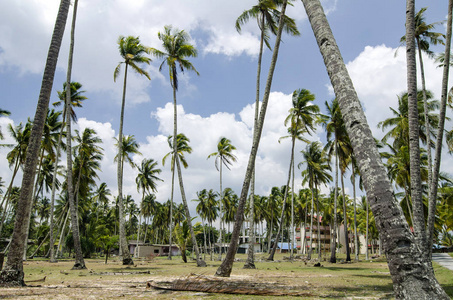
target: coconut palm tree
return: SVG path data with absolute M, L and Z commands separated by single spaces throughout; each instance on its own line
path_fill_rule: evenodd
M 71 111 L 70 113 L 72 121 L 77 122 L 77 117 L 73 107 L 82 107 L 82 102 L 88 98 L 81 94 L 85 92 L 80 90 L 82 86 L 79 82 L 71 82 L 70 87 L 70 107 Z M 50 245 L 54 245 L 54 238 L 53 231 L 54 229 L 53 214 L 55 203 L 55 199 L 57 171 L 58 168 L 55 168 L 53 176 L 52 188 L 51 197 L 51 207 L 50 230 Z M 67 84 L 65 81 L 63 84 L 63 91 L 58 91 L 59 101 L 53 103 L 54 106 L 57 107 L 61 104 L 66 102 L 67 94 L 66 88 Z M 63 135 L 64 126 L 62 126 L 59 134 L 56 152 L 55 166 L 58 166 L 59 156 L 60 158 L 60 148 Z M 56 262 L 55 253 L 53 247 L 51 247 L 50 252 L 50 262 Z M 63 119 L 62 123 L 65 124 L 66 120 L 66 105 L 63 105 Z M 74 9 L 74 14 L 76 13 L 76 9 Z
M 335 186 L 333 218 L 332 238 L 330 263 L 336 263 L 337 217 L 338 177 L 338 170 L 341 170 L 341 178 L 343 184 L 343 176 L 349 161 L 352 152 L 350 145 L 349 140 L 341 113 L 338 100 L 335 98 L 330 105 L 327 101 L 325 103 L 327 111 L 327 117 L 322 124 L 325 128 L 327 132 L 327 139 L 328 141 L 324 148 L 324 151 L 328 152 L 330 158 L 334 157 L 335 171 Z M 347 257 L 349 253 L 349 243 L 346 244 Z M 347 233 L 347 227 L 345 224 L 345 233 L 346 241 L 348 238 Z
M 427 100 L 425 78 L 423 61 L 422 52 L 426 53 L 429 57 L 434 58 L 434 53 L 429 49 L 430 45 L 437 45 L 439 44 L 444 45 L 445 34 L 435 32 L 431 31 L 442 22 L 438 22 L 429 24 L 426 24 L 424 14 L 427 9 L 427 7 L 421 9 L 416 13 L 414 18 L 415 28 L 415 37 L 419 60 L 421 76 L 422 86 L 423 100 L 425 119 L 428 119 L 428 104 Z M 428 159 L 428 181 L 431 182 L 432 178 L 432 165 L 431 150 L 429 146 L 427 149 Z M 428 139 L 428 144 L 431 145 L 429 121 L 425 125 L 426 135 Z M 404 36 L 399 40 L 403 45 L 406 41 L 406 36 Z M 431 190 L 430 184 L 428 187 L 428 198 L 430 198 Z
M 196 240 L 196 237 L 193 229 L 191 217 L 186 198 L 184 189 L 180 160 L 183 165 L 184 169 L 188 167 L 187 161 L 186 161 L 184 156 L 184 152 L 191 153 L 192 149 L 189 145 L 190 140 L 182 133 L 177 135 L 176 142 L 172 140 L 172 136 L 168 136 L 168 141 L 169 147 L 173 150 L 164 156 L 162 163 L 164 165 L 165 161 L 168 156 L 172 155 L 172 160 L 171 164 L 172 170 L 172 175 L 174 175 L 174 167 L 176 166 L 178 172 L 178 176 L 181 195 L 183 206 L 184 204 L 185 213 L 190 231 L 197 262 L 197 267 L 206 267 L 206 263 L 201 258 Z M 171 223 L 172 217 L 172 206 L 170 212 L 170 248 L 172 243 L 171 239 L 172 235 Z M 173 194 L 173 190 L 174 184 L 172 184 L 172 196 Z M 169 259 L 171 259 L 171 250 L 169 254 Z M 173 196 L 170 201 L 173 205 Z M 172 180 L 173 183 L 174 176 Z
M 319 195 L 318 188 L 321 184 L 325 184 L 332 181 L 332 176 L 328 173 L 332 170 L 328 163 L 328 159 L 323 151 L 319 142 L 313 142 L 307 145 L 306 149 L 301 151 L 304 161 L 298 165 L 299 169 L 303 164 L 306 164 L 306 169 L 302 171 L 303 180 L 302 183 L 304 184 L 308 183 L 311 190 L 311 212 L 310 223 L 311 221 L 310 230 L 310 243 L 308 259 L 311 259 L 313 230 L 314 202 L 314 197 L 316 194 L 316 207 L 317 209 L 316 214 L 318 234 L 317 232 L 318 239 L 317 243 L 318 257 L 318 261 L 321 261 L 320 223 L 319 204 Z
M 443 134 L 445 125 L 447 100 L 448 96 L 448 85 L 449 69 L 448 64 L 444 64 L 443 69 L 443 73 L 441 97 L 441 102 L 439 114 L 439 125 L 436 140 L 435 154 L 433 174 L 432 182 L 430 182 L 431 186 L 431 197 L 429 200 L 428 226 L 427 233 L 427 239 L 429 252 L 428 259 L 429 263 L 431 260 L 431 255 L 435 220 L 438 182 L 442 149 Z M 450 52 L 451 46 L 452 24 L 452 19 L 453 1 L 449 0 L 448 5 L 448 13 L 446 33 L 446 45 L 444 55 L 444 61 L 451 61 Z
M 232 153 L 236 148 L 227 137 L 221 137 L 217 145 L 217 152 L 214 152 L 208 155 L 208 159 L 211 157 L 215 157 L 215 168 L 219 171 L 220 175 L 220 188 L 219 192 L 220 198 L 219 204 L 220 208 L 220 240 L 221 246 L 223 243 L 222 235 L 224 212 L 222 208 L 223 191 L 222 182 L 222 166 L 225 165 L 229 171 L 232 163 L 237 161 L 237 157 Z M 219 261 L 222 257 L 222 251 L 219 251 Z
M 151 53 L 158 58 L 163 59 L 159 69 L 161 71 L 164 64 L 168 65 L 170 82 L 173 90 L 174 120 L 173 136 L 178 138 L 177 123 L 177 108 L 176 93 L 178 89 L 178 68 L 183 72 L 186 70 L 192 71 L 199 75 L 198 71 L 196 69 L 188 59 L 188 58 L 197 56 L 197 51 L 195 47 L 189 43 L 189 35 L 183 30 L 180 31 L 176 29 L 172 33 L 172 26 L 164 26 L 164 32 L 158 32 L 158 38 L 162 41 L 163 51 L 151 48 Z M 192 236 L 192 240 L 196 242 L 191 222 L 190 214 L 185 197 L 183 186 L 182 175 L 178 173 L 180 184 L 180 188 L 187 215 L 189 225 Z M 173 203 L 173 195 L 175 170 L 174 165 L 177 165 L 178 172 L 180 171 L 178 158 L 176 157 L 172 161 L 172 191 L 171 200 Z M 201 259 L 198 252 L 197 254 L 197 266 L 205 266 L 205 263 Z M 176 155 L 177 151 L 177 143 L 173 143 L 173 155 Z M 198 247 L 195 242 L 194 246 L 197 253 L 198 251 Z M 168 258 L 171 259 L 171 251 Z
M 125 64 L 122 100 L 121 108 L 119 132 L 118 137 L 118 153 L 123 153 L 122 147 L 123 145 L 123 134 L 124 112 L 126 96 L 126 92 L 128 68 L 130 67 L 137 73 L 146 77 L 150 80 L 150 76 L 147 71 L 140 67 L 141 64 L 149 64 L 152 60 L 144 54 L 149 54 L 150 50 L 149 48 L 141 44 L 139 37 L 127 36 L 129 37 L 120 36 L 118 39 L 118 46 L 120 55 L 124 60 L 117 65 L 114 72 L 114 81 L 116 81 L 121 69 L 121 65 Z M 118 192 L 119 202 L 120 238 L 121 250 L 122 248 L 123 265 L 132 265 L 133 261 L 128 250 L 125 232 L 124 205 L 122 200 L 123 166 L 122 157 L 118 155 L 118 175 Z
M 257 5 L 254 6 L 250 9 L 243 12 L 236 21 L 236 29 L 240 34 L 242 29 L 241 27 L 252 18 L 256 19 L 260 30 L 260 46 L 259 50 L 257 74 L 256 85 L 255 110 L 254 123 L 254 136 L 256 132 L 259 112 L 260 87 L 261 67 L 264 42 L 270 51 L 271 49 L 269 42 L 269 32 L 276 35 L 278 30 L 277 25 L 281 15 L 283 23 L 284 31 L 294 36 L 300 35 L 294 20 L 280 13 L 277 8 L 283 6 L 283 1 L 279 0 L 259 0 Z M 250 190 L 250 206 L 252 209 L 250 213 L 250 221 L 252 234 L 254 231 L 253 225 L 254 213 L 254 205 L 255 173 L 255 169 L 253 169 Z M 254 247 L 255 239 L 253 233 L 250 238 L 248 258 L 244 268 L 254 268 L 253 247 Z M 286 1 L 284 5 L 286 6 Z
M 277 35 L 271 61 L 263 99 L 260 111 L 260 117 L 258 120 L 257 125 L 253 139 L 252 147 L 247 167 L 245 178 L 238 205 L 235 224 L 233 230 L 230 244 L 225 259 L 216 271 L 216 276 L 225 277 L 229 277 L 231 273 L 236 250 L 238 245 L 240 230 L 242 226 L 244 215 L 244 210 L 251 179 L 255 164 L 255 160 L 258 148 L 269 98 L 273 75 L 276 65 L 283 27 L 284 18 L 287 4 L 287 0 L 283 0 L 277 34 Z
M 139 172 L 136 178 L 137 189 L 138 191 L 142 190 L 142 199 L 140 207 L 142 207 L 145 200 L 145 195 L 147 192 L 149 196 L 151 192 L 157 192 L 157 181 L 164 181 L 156 175 L 161 174 L 161 169 L 157 169 L 158 163 L 152 159 L 142 159 L 141 166 L 137 166 Z M 140 234 L 141 216 L 146 214 L 141 210 L 139 221 L 139 229 L 137 235 L 137 248 Z
M 310 134 L 315 131 L 314 125 L 319 113 L 319 107 L 311 102 L 315 101 L 315 96 L 305 89 L 294 90 L 292 97 L 292 106 L 289 111 L 289 114 L 286 118 L 284 123 L 286 127 L 290 123 L 289 131 L 292 143 L 292 172 L 293 170 L 292 179 L 292 190 L 294 190 L 294 151 L 296 139 L 309 143 L 302 135 L 304 133 Z M 293 254 L 295 236 L 294 225 L 294 192 L 291 198 L 291 234 L 292 232 L 291 241 L 291 259 Z
M 61 0 L 47 57 L 38 103 L 31 133 L 30 134 L 30 142 L 27 151 L 22 186 L 17 209 L 16 218 L 11 244 L 6 263 L 0 275 L 0 285 L 24 285 L 23 259 L 25 238 L 30 216 L 30 207 L 32 203 L 33 184 L 35 176 L 41 139 L 50 98 L 56 66 L 70 4 L 70 0 Z
M 396 205 L 393 190 L 379 155 L 378 150 L 359 100 L 354 88 L 322 7 L 319 0 L 302 0 L 321 53 L 341 110 L 354 152 L 370 206 L 376 221 L 377 227 L 381 236 L 385 237 L 383 241 L 388 264 L 394 285 L 395 297 L 403 299 L 449 299 L 438 283 L 422 255 L 402 215 L 401 209 Z M 413 2 L 408 1 L 408 13 L 413 9 Z
M 197 214 L 201 217 L 202 221 L 203 232 L 204 242 L 204 260 L 206 260 L 207 247 L 206 238 L 206 226 L 205 221 L 207 221 L 208 211 L 207 204 L 208 206 L 207 199 L 207 191 L 208 190 L 204 189 L 196 193 L 197 195 L 197 199 L 193 199 L 192 201 L 198 202 L 196 209 Z

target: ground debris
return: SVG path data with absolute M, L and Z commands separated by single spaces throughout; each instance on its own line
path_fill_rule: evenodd
M 150 271 L 140 271 L 128 272 L 124 272 L 120 271 L 122 272 L 106 272 L 90 273 L 90 275 L 131 275 L 146 274 L 150 274 Z
M 172 281 L 147 281 L 147 288 L 150 288 L 162 290 L 183 291 L 189 291 L 209 293 L 239 294 L 250 295 L 283 296 L 308 296 L 312 295 L 306 290 L 310 287 L 292 286 L 277 284 L 269 284 L 269 282 L 256 282 L 248 280 L 240 280 L 229 278 L 223 278 L 211 276 L 193 274 L 193 273 L 183 278 L 176 279 Z

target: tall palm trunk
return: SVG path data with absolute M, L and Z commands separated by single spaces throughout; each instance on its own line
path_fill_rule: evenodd
M 75 193 L 74 188 L 72 164 L 71 135 L 71 121 L 70 117 L 71 107 L 71 90 L 70 86 L 72 69 L 74 42 L 77 8 L 78 0 L 75 0 L 74 5 L 73 17 L 71 29 L 71 38 L 66 84 L 66 95 L 65 104 L 66 108 L 67 144 L 67 189 L 71 215 L 71 222 L 73 235 L 75 258 L 75 262 L 72 269 L 86 269 L 81 246 L 80 239 L 78 221 L 78 204 L 75 200 Z
M 254 134 L 252 147 L 247 167 L 247 169 L 236 214 L 236 219 L 229 247 L 225 259 L 216 271 L 216 276 L 226 277 L 230 276 L 235 255 L 238 244 L 239 236 L 244 217 L 244 209 L 252 175 L 255 164 L 255 160 L 258 148 L 269 98 L 270 91 L 274 72 L 277 60 L 279 47 L 283 28 L 283 18 L 286 10 L 287 0 L 284 0 L 282 7 L 278 31 L 275 44 L 271 62 L 267 80 L 264 95 L 256 132 Z
M 222 259 L 223 238 L 222 236 L 223 226 L 223 216 L 224 218 L 223 205 L 222 201 L 223 199 L 222 178 L 222 170 L 223 160 L 224 159 L 220 158 L 220 165 L 219 169 L 220 175 L 220 195 L 219 206 L 220 212 L 219 210 L 220 223 L 219 242 L 220 242 L 219 255 L 219 261 L 223 260 Z
M 353 195 L 354 203 L 353 201 L 354 215 L 354 243 L 355 257 L 355 261 L 359 261 L 359 247 L 358 236 L 357 225 L 356 206 L 356 191 L 355 180 L 355 176 L 354 165 L 353 168 L 352 180 L 353 188 Z
M 172 246 L 172 227 L 173 212 L 174 190 L 174 184 L 175 170 L 175 165 L 177 154 L 177 112 L 176 89 L 176 85 L 174 81 L 176 77 L 173 77 L 170 73 L 170 78 L 174 78 L 171 81 L 173 89 L 173 97 L 174 117 L 173 140 L 173 154 L 171 166 L 172 170 L 172 181 L 171 202 L 170 211 L 169 234 L 169 238 L 170 250 Z M 171 251 L 169 252 L 168 259 L 171 260 L 172 256 Z M 172 74 L 176 74 L 176 70 L 172 70 Z
M 38 103 L 34 120 L 30 135 L 30 139 L 26 157 L 22 186 L 17 206 L 17 211 L 10 251 L 8 253 L 6 264 L 0 275 L 0 286 L 24 285 L 23 257 L 25 238 L 28 222 L 30 217 L 29 208 L 32 204 L 32 195 L 38 155 L 51 92 L 59 52 L 64 32 L 67 17 L 70 4 L 70 0 L 62 0 L 59 9 L 46 62 Z
M 312 186 L 311 187 L 312 194 L 311 197 L 311 204 L 310 223 L 310 241 L 309 250 L 307 258 L 309 260 L 311 260 L 312 253 L 313 237 L 313 224 L 314 206 L 314 190 Z
M 335 149 L 335 180 L 334 197 L 334 201 L 333 222 L 333 227 L 332 231 L 331 252 L 330 262 L 332 263 L 336 263 L 336 259 L 337 237 L 337 205 L 338 183 L 338 153 L 336 141 L 334 145 Z
M 255 236 L 254 219 L 254 213 L 255 215 L 254 206 L 255 184 L 256 173 L 255 172 L 255 167 L 254 167 L 252 175 L 250 191 L 250 214 L 249 218 L 250 226 L 248 255 L 247 260 L 243 268 L 248 269 L 255 269 L 256 267 L 254 263 L 254 245 L 256 240 Z M 257 71 L 256 86 L 255 110 L 254 121 L 254 132 L 256 131 L 259 114 L 260 85 L 261 69 L 264 37 L 264 16 L 262 16 L 261 21 L 261 28 L 262 28 L 260 36 L 260 47 L 259 51 Z
M 65 126 L 66 118 L 66 105 L 63 111 L 63 115 L 62 126 L 59 135 L 57 147 L 56 152 L 56 156 L 54 165 L 55 165 L 53 174 L 51 192 L 51 196 L 50 219 L 50 239 L 49 243 L 50 247 L 50 262 L 53 263 L 57 262 L 55 257 L 54 244 L 55 243 L 54 236 L 54 219 L 55 201 L 56 183 L 58 172 L 58 166 L 61 147 L 62 138 L 63 132 Z M 65 87 L 68 88 L 68 86 Z
M 294 189 L 295 167 L 294 158 L 293 156 L 292 165 L 292 172 L 291 189 L 292 193 L 291 194 L 291 234 L 290 232 L 291 246 L 290 259 L 293 259 L 294 244 L 295 238 L 294 219 Z M 292 147 L 294 152 L 295 141 L 295 137 L 293 137 L 292 140 L 293 145 Z
M 448 80 L 449 76 L 451 43 L 452 33 L 452 19 L 453 1 L 449 0 L 448 5 L 448 13 L 446 37 L 446 41 L 444 62 L 441 97 L 441 103 L 439 115 L 439 126 L 437 132 L 434 165 L 432 180 L 429 184 L 431 187 L 431 194 L 429 199 L 429 203 L 427 237 L 428 248 L 429 254 L 428 261 L 431 262 L 432 246 L 433 241 L 434 225 L 436 213 L 438 182 L 441 158 L 443 135 L 445 124 L 446 110 L 446 106 L 448 94 Z
M 316 210 L 317 228 L 317 243 L 318 259 L 319 263 L 321 260 L 321 235 L 320 231 L 321 223 L 319 212 L 319 197 L 318 188 L 315 184 L 316 200 Z
M 426 245 L 425 222 L 421 186 L 420 160 L 419 129 L 419 122 L 417 96 L 416 52 L 415 41 L 415 29 L 414 12 L 415 0 L 407 0 L 406 17 L 406 50 L 407 72 L 408 106 L 409 136 L 410 171 L 411 195 L 413 210 L 415 240 L 422 251 L 422 253 L 426 253 Z
M 182 174 L 178 157 L 176 156 L 175 155 L 176 166 L 178 171 L 178 175 L 181 194 L 182 199 L 186 215 L 187 225 L 188 223 L 190 233 L 191 235 L 191 240 L 193 244 L 194 250 L 196 257 L 197 263 L 197 267 L 205 267 L 207 266 L 205 262 L 201 257 L 197 243 L 196 238 L 192 224 L 192 221 L 185 194 L 185 190 L 184 190 Z M 176 140 L 174 140 L 175 144 Z M 171 253 L 171 249 L 170 247 L 170 251 Z
M 271 251 L 269 257 L 266 259 L 272 261 L 274 260 L 274 256 L 277 248 L 278 241 L 283 230 L 284 223 L 284 219 L 286 207 L 287 198 L 291 177 L 293 164 L 294 154 L 294 143 L 291 151 L 290 162 L 289 166 L 288 177 L 285 190 L 280 219 L 280 223 L 278 229 L 274 244 Z M 282 241 L 282 247 L 283 245 L 283 239 Z
M 120 125 L 118 139 L 118 164 L 117 168 L 118 192 L 118 201 L 119 223 L 119 234 L 120 254 L 122 257 L 122 261 L 123 265 L 133 265 L 133 261 L 130 254 L 126 237 L 125 218 L 124 206 L 122 194 L 123 182 L 123 151 L 122 147 L 123 137 L 123 129 L 124 117 L 125 101 L 126 93 L 127 75 L 128 65 L 126 62 L 125 69 L 122 100 L 120 120 Z
M 348 227 L 346 205 L 346 200 L 344 188 L 344 175 L 342 171 L 341 173 L 341 183 L 342 189 L 343 205 L 343 209 L 344 229 L 345 242 L 346 256 L 346 260 L 347 262 L 351 261 L 350 255 L 349 236 L 348 231 Z
M 369 241 L 369 209 L 368 200 L 366 200 L 366 260 L 370 259 L 369 258 L 369 251 L 368 247 Z
M 362 108 L 321 5 L 319 0 L 302 0 L 315 36 L 326 66 L 327 71 L 339 103 L 347 132 L 350 139 L 367 194 L 367 198 L 370 202 L 372 211 L 375 217 L 377 227 L 383 240 L 385 252 L 394 287 L 395 297 L 399 299 L 445 299 L 449 298 L 436 280 L 425 260 L 412 235 L 394 196 L 393 190 L 385 168 L 381 161 L 380 156 Z

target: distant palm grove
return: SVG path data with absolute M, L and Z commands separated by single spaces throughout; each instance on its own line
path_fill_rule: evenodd
M 255 174 L 255 162 L 265 119 L 273 75 L 283 34 L 300 35 L 293 19 L 285 15 L 287 0 L 258 0 L 256 5 L 239 15 L 235 25 L 239 35 L 243 25 L 257 21 L 261 35 L 256 82 L 256 95 L 252 146 L 248 160 L 240 162 L 247 166 L 242 190 L 233 190 L 223 178 L 239 160 L 233 136 L 218 136 L 218 144 L 208 145 L 212 152 L 206 156 L 218 172 L 218 188 L 197 187 L 196 195 L 185 194 L 183 170 L 191 167 L 187 159 L 192 152 L 190 138 L 178 124 L 177 99 L 180 73 L 200 74 L 191 61 L 198 53 L 187 32 L 169 25 L 157 33 L 161 44 L 150 47 L 141 43 L 139 36 L 118 36 L 119 65 L 112 67 L 113 78 L 123 89 L 115 156 L 118 184 L 112 189 L 102 179 L 101 161 L 106 154 L 99 134 L 92 127 L 81 131 L 71 129 L 87 99 L 82 82 L 71 81 L 73 47 L 70 48 L 67 79 L 54 99 L 50 98 L 56 62 L 70 5 L 68 0 L 62 0 L 53 35 L 36 114 L 18 125 L 0 128 L 0 138 L 12 137 L 14 144 L 0 144 L 10 150 L 6 156 L 11 172 L 10 178 L 0 178 L 0 258 L 5 259 L 0 277 L 0 285 L 24 284 L 23 260 L 41 255 L 56 263 L 60 259 L 75 258 L 74 269 L 86 268 L 84 258 L 101 257 L 108 263 L 109 256 L 119 256 L 124 265 L 133 265 L 136 258 L 164 255 L 170 259 L 195 260 L 198 267 L 206 267 L 206 260 L 222 260 L 216 276 L 229 277 L 237 252 L 249 254 L 244 268 L 254 268 L 254 252 L 265 252 L 272 261 L 276 251 L 288 253 L 289 259 L 301 258 L 336 263 L 338 253 L 345 253 L 347 261 L 369 260 L 372 255 L 385 255 L 388 262 L 396 297 L 409 299 L 424 292 L 428 299 L 448 299 L 434 277 L 431 262 L 433 248 L 453 248 L 453 174 L 440 173 L 441 155 L 453 153 L 453 130 L 445 126 L 453 95 L 447 86 L 450 61 L 451 17 L 451 0 L 446 35 L 436 32 L 437 23 L 427 24 L 424 15 L 426 8 L 414 12 L 414 1 L 407 0 L 406 31 L 400 42 L 407 50 L 408 84 L 396 98 L 397 105 L 388 108 L 393 116 L 378 123 L 385 136 L 380 140 L 373 138 L 320 4 L 318 0 L 302 0 L 311 24 L 336 95 L 331 101 L 321 101 L 306 87 L 294 87 L 288 116 L 280 121 L 287 129 L 287 135 L 279 138 L 291 140 L 291 153 L 288 149 L 285 184 L 277 183 L 265 194 L 255 193 L 255 182 L 261 174 Z M 125 107 L 130 72 L 142 75 L 141 81 L 152 79 L 145 66 L 154 62 L 170 83 L 168 92 L 173 98 L 173 134 L 168 136 L 168 153 L 163 157 L 144 157 L 132 133 L 124 134 L 123 129 L 128 120 Z M 423 69 L 422 52 L 436 58 L 444 72 L 442 98 L 435 99 L 432 92 L 426 89 Z M 139 174 L 134 178 L 139 199 L 123 193 L 124 168 L 128 164 Z M 171 170 L 171 193 L 157 200 L 156 193 L 163 181 L 159 176 L 164 168 Z M 271 51 L 270 66 L 265 83 L 260 82 L 263 51 Z M 326 133 L 325 143 L 309 139 L 320 128 Z M 77 4 L 74 0 L 71 36 L 73 46 Z M 446 49 L 443 53 L 434 53 L 432 45 Z M 15 113 L 0 109 L 0 116 L 6 117 Z M 295 182 L 296 172 L 302 176 L 302 182 Z M 140 157 L 141 163 L 134 163 L 134 157 Z M 421 82 L 414 81 L 421 74 Z

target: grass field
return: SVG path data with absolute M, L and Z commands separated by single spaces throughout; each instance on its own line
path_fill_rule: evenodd
M 52 264 L 45 260 L 34 259 L 24 262 L 25 280 L 28 286 L 23 288 L 1 288 L 0 299 L 113 299 L 139 299 L 143 298 L 160 299 L 197 299 L 209 296 L 209 299 L 270 299 L 276 296 L 261 296 L 172 291 L 165 291 L 147 288 L 147 281 L 159 282 L 185 278 L 192 273 L 212 277 L 221 262 L 207 260 L 208 268 L 197 268 L 195 262 L 183 263 L 180 257 L 175 257 L 171 260 L 162 257 L 149 260 L 135 260 L 135 266 L 123 267 L 118 259 L 109 260 L 107 266 L 102 259 L 86 259 L 87 270 L 70 270 L 74 262 L 67 260 Z M 221 279 L 251 284 L 259 284 L 263 287 L 284 286 L 302 296 L 297 299 L 318 299 L 322 298 L 339 299 L 392 299 L 392 284 L 386 262 L 382 258 L 378 260 L 331 264 L 323 261 L 322 267 L 314 267 L 312 263 L 306 263 L 302 260 L 287 261 L 282 254 L 277 254 L 274 262 L 264 261 L 267 256 L 256 254 L 256 270 L 242 270 L 246 256 L 238 255 L 230 279 Z M 435 264 L 436 276 L 451 298 L 453 296 L 453 272 Z M 278 299 L 295 298 L 288 296 L 283 296 Z

